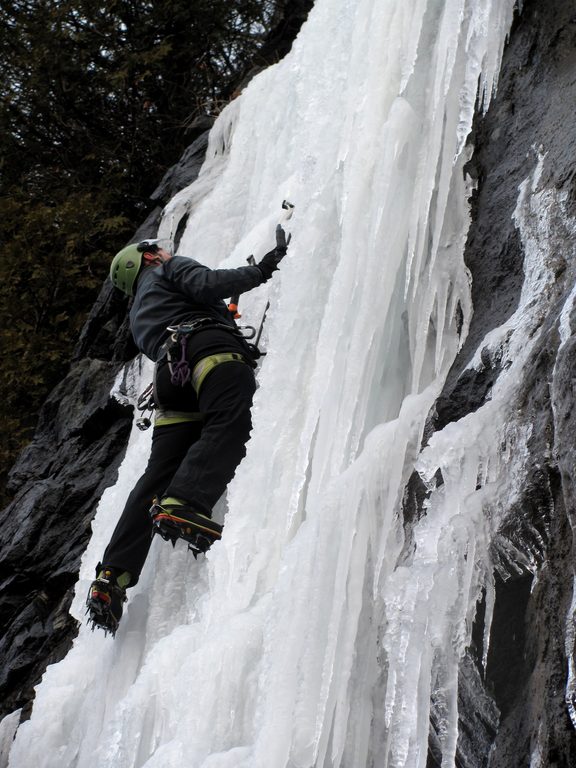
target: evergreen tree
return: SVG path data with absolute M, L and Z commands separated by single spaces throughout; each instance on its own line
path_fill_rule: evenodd
M 0 150 L 0 352 L 3 362 L 0 384 L 0 476 L 4 473 L 33 428 L 38 408 L 50 388 L 60 379 L 87 312 L 108 270 L 111 255 L 125 244 L 147 213 L 150 195 L 164 173 L 194 136 L 187 129 L 199 115 L 215 115 L 232 91 L 240 74 L 248 70 L 265 36 L 285 4 L 279 0 L 107 0 L 0 0 L 0 130 L 2 137 Z

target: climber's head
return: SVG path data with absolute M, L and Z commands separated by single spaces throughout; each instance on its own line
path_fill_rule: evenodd
M 164 239 L 148 239 L 127 246 L 117 253 L 112 262 L 110 270 L 110 277 L 114 286 L 129 296 L 133 296 L 135 282 L 142 268 L 146 266 L 158 266 L 172 257 L 170 240 Z

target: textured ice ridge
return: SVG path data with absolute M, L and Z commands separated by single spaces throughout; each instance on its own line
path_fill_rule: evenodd
M 445 485 L 431 493 L 427 513 L 416 529 L 413 563 L 397 564 L 404 545 L 401 512 L 403 491 L 418 455 L 425 420 L 467 331 L 471 312 L 468 274 L 461 259 L 469 223 L 463 170 L 478 81 L 488 102 L 512 15 L 512 0 L 317 0 L 289 56 L 259 76 L 216 122 L 202 175 L 168 205 L 159 235 L 172 234 L 187 215 L 180 251 L 212 266 L 243 264 L 249 253 L 260 257 L 271 245 L 282 198 L 296 203 L 291 250 L 273 282 L 243 298 L 244 320 L 256 322 L 268 297 L 272 301 L 248 454 L 218 512 L 228 510 L 224 538 L 202 563 L 157 541 L 115 640 L 82 629 L 68 657 L 48 670 L 38 690 L 32 719 L 20 727 L 10 758 L 10 768 L 301 768 L 358 768 L 364 766 L 425 768 L 431 694 L 441 715 L 439 735 L 446 765 L 452 765 L 457 733 L 456 674 L 485 557 L 481 494 L 475 491 L 479 472 L 485 489 L 498 475 L 480 426 L 447 428 L 421 457 L 420 472 L 442 466 Z M 149 440 L 135 429 L 116 486 L 103 494 L 72 610 L 79 618 L 93 569 L 133 482 L 145 463 Z

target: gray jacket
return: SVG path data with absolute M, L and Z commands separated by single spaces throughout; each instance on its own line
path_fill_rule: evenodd
M 263 272 L 256 266 L 245 266 L 233 269 L 211 269 L 190 258 L 176 256 L 157 267 L 144 267 L 138 278 L 134 300 L 130 313 L 130 325 L 135 342 L 140 350 L 154 361 L 158 359 L 162 345 L 168 338 L 167 326 L 176 325 L 201 317 L 212 316 L 218 321 L 235 327 L 235 323 L 223 299 L 251 290 L 264 282 Z

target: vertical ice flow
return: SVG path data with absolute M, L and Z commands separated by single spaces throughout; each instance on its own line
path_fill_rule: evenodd
M 199 179 L 168 204 L 161 227 L 162 237 L 186 224 L 178 250 L 211 266 L 240 266 L 251 252 L 259 258 L 271 245 L 283 197 L 295 202 L 290 253 L 272 282 L 242 298 L 244 320 L 257 323 L 267 297 L 272 301 L 264 342 L 268 352 L 261 367 L 249 451 L 217 513 L 227 512 L 224 538 L 202 563 L 157 541 L 114 641 L 84 627 L 64 661 L 49 668 L 38 688 L 32 719 L 20 727 L 9 761 L 10 768 L 296 768 L 425 767 L 431 697 L 441 715 L 439 735 L 448 765 L 453 765 L 457 717 L 456 682 L 458 662 L 467 640 L 484 554 L 474 549 L 483 538 L 482 495 L 475 492 L 483 437 L 479 425 L 452 437 L 448 428 L 419 460 L 418 469 L 433 487 L 433 473 L 442 465 L 445 486 L 432 492 L 428 508 L 405 549 L 401 510 L 403 490 L 417 459 L 425 419 L 467 331 L 471 311 L 468 278 L 462 257 L 468 222 L 463 164 L 478 86 L 487 101 L 492 93 L 514 0 L 317 0 L 289 56 L 254 79 L 243 95 L 225 109 L 212 131 L 207 159 Z M 80 619 L 89 580 L 119 511 L 146 458 L 149 438 L 134 430 L 117 485 L 103 494 L 72 610 Z M 132 396 L 151 374 L 148 361 L 136 361 L 130 372 Z

